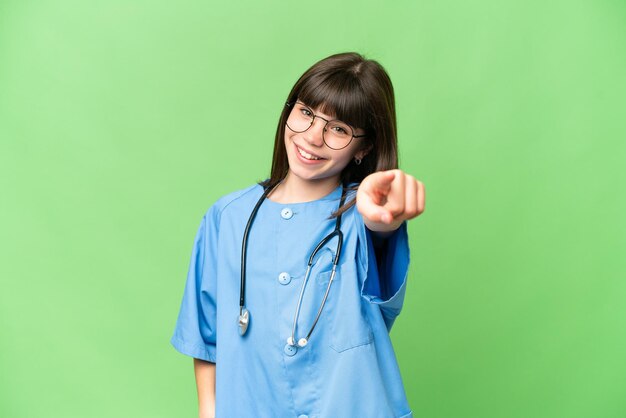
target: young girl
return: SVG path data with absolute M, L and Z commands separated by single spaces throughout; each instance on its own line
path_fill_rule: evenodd
M 181 308 L 171 344 L 179 351 L 194 358 L 200 417 L 235 418 L 412 418 L 389 334 L 390 330 L 403 305 L 409 262 L 409 251 L 406 221 L 423 213 L 425 199 L 424 184 L 397 169 L 396 117 L 392 84 L 381 64 L 355 53 L 342 53 L 323 59 L 306 71 L 291 90 L 278 123 L 270 178 L 222 197 L 205 213 L 196 236 Z

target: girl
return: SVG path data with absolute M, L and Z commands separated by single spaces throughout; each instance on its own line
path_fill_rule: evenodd
M 355 53 L 343 53 L 324 58 L 306 71 L 291 90 L 278 123 L 270 178 L 220 198 L 206 213 L 197 232 L 179 316 L 171 343 L 179 351 L 194 358 L 200 417 L 237 418 L 407 418 L 412 417 L 388 332 L 403 306 L 409 261 L 406 221 L 423 213 L 425 199 L 424 184 L 397 169 L 396 121 L 393 89 L 389 77 L 380 64 Z

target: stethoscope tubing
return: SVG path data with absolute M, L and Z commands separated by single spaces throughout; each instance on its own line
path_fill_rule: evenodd
M 269 193 L 277 187 L 280 181 L 272 186 L 265 189 L 261 197 L 257 202 L 249 218 L 245 228 L 242 242 L 241 263 L 240 293 L 240 315 L 245 303 L 245 295 L 246 273 L 247 244 L 250 229 L 254 219 L 261 205 Z
M 336 218 L 335 229 L 319 242 L 311 254 L 307 264 L 307 268 L 300 293 L 294 317 L 291 336 L 287 342 L 289 345 L 296 346 L 295 334 L 304 292 L 307 284 L 315 257 L 320 250 L 332 239 L 336 236 L 338 240 L 335 255 L 333 259 L 331 274 L 323 299 L 312 325 L 305 338 L 300 339 L 296 345 L 303 347 L 307 344 L 324 308 L 332 283 L 336 274 L 336 270 L 340 257 L 343 245 L 343 234 L 341 230 L 341 214 Z M 240 332 L 242 336 L 246 333 L 250 319 L 248 310 L 245 307 L 246 264 L 247 252 L 247 245 L 249 233 L 252 224 L 260 207 L 271 191 L 275 189 L 282 181 L 282 180 L 273 185 L 267 187 L 262 195 L 255 205 L 246 225 L 242 242 L 240 296 L 239 317 L 238 321 Z M 342 189 L 342 193 L 339 208 L 342 206 L 345 200 L 345 190 Z
M 308 281 L 315 256 L 335 235 L 338 239 L 335 256 L 333 260 L 331 275 L 322 303 L 319 308 L 315 319 L 306 337 L 298 341 L 298 345 L 302 347 L 307 344 L 310 337 L 320 317 L 336 272 L 336 268 L 338 264 L 343 244 L 343 234 L 341 230 L 341 216 L 337 216 L 335 229 L 322 240 L 318 244 L 309 257 L 307 268 L 303 282 L 297 306 L 292 327 L 292 334 L 288 342 L 291 345 L 295 345 L 295 335 L 299 313 L 306 285 Z M 344 196 L 342 192 L 340 208 L 344 201 Z

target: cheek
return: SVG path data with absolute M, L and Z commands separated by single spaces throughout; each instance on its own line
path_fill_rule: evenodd
M 349 163 L 350 163 L 353 157 L 353 153 L 350 151 L 345 151 L 338 155 L 335 156 L 335 160 L 338 166 L 341 166 L 342 171 Z
M 284 138 L 284 143 L 287 147 L 294 142 L 292 140 L 295 135 L 295 134 L 286 129 L 285 131 Z
M 342 164 L 342 165 L 346 166 L 350 161 L 352 158 L 352 154 L 348 153 L 347 153 L 343 155 L 340 160 Z
M 288 134 L 289 133 L 285 132 L 283 144 L 288 154 L 290 149 L 290 144 L 292 143 L 291 138 Z
M 347 149 L 341 150 L 343 153 L 341 157 L 342 163 L 343 161 L 346 165 L 354 158 L 355 154 L 358 152 L 358 148 L 353 142 Z

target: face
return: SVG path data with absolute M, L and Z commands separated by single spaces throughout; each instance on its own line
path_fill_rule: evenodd
M 337 150 L 330 148 L 324 143 L 322 134 L 326 123 L 322 118 L 329 120 L 335 119 L 334 115 L 323 114 L 317 109 L 312 109 L 316 116 L 313 124 L 306 131 L 299 133 L 294 132 L 285 126 L 285 144 L 289 165 L 290 175 L 294 175 L 307 182 L 327 182 L 338 183 L 342 170 L 356 157 L 362 159 L 367 153 L 363 148 L 362 142 L 366 138 L 353 138 L 347 147 Z M 355 136 L 364 134 L 364 130 L 353 127 Z M 292 112 L 298 111 L 294 108 Z

